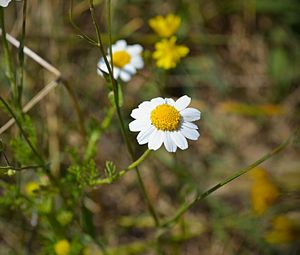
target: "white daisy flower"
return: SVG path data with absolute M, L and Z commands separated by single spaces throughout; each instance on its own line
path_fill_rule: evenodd
M 136 73 L 137 69 L 143 68 L 144 63 L 141 54 L 143 50 L 142 46 L 138 44 L 132 45 L 127 45 L 126 40 L 118 40 L 112 47 L 112 53 L 114 78 L 116 79 L 120 78 L 122 81 L 126 82 L 130 80 L 132 75 Z M 103 72 L 108 73 L 108 70 L 103 58 L 101 58 L 97 66 L 97 71 L 99 75 L 103 76 Z M 109 54 L 109 52 L 107 58 L 110 63 L 111 59 Z
M 8 5 L 11 1 L 12 0 L 0 0 L 0 6 L 3 7 L 7 7 Z
M 197 140 L 201 134 L 197 131 L 198 127 L 194 124 L 192 122 L 200 119 L 201 113 L 197 109 L 191 108 L 187 108 L 191 101 L 191 98 L 185 95 L 179 98 L 176 102 L 170 98 L 166 98 L 164 99 L 160 97 L 152 99 L 151 101 L 146 101 L 140 104 L 137 108 L 132 111 L 131 115 L 135 120 L 130 123 L 129 126 L 130 131 L 135 132 L 139 132 L 137 140 L 140 145 L 148 143 L 148 148 L 151 150 L 158 150 L 163 144 L 168 152 L 176 152 L 177 147 L 183 150 L 188 148 L 187 138 L 191 140 Z

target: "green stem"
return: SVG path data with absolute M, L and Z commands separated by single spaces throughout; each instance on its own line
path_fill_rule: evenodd
M 44 161 L 36 149 L 31 142 L 22 126 L 19 120 L 16 116 L 12 109 L 11 108 L 1 96 L 0 99 L 0 100 L 11 115 L 14 118 L 17 125 L 25 140 L 31 149 L 33 153 L 39 161 L 40 163 L 44 165 Z
M 69 15 L 69 19 L 71 24 L 80 35 L 80 36 L 92 45 L 95 46 L 97 46 L 97 42 L 93 39 L 84 33 L 75 23 L 73 17 L 73 0 L 70 0 Z
M 30 166 L 19 167 L 9 166 L 0 166 L 0 170 L 11 170 L 20 171 L 24 170 L 33 169 L 43 168 L 46 166 L 42 165 L 34 165 Z
M 11 56 L 6 37 L 6 33 L 4 15 L 4 8 L 2 7 L 0 7 L 0 26 L 2 30 L 2 39 L 3 45 L 4 57 L 6 69 L 6 75 L 9 81 L 12 88 L 13 95 L 14 99 L 17 99 L 17 88 L 13 68 Z
M 288 145 L 290 144 L 293 139 L 297 136 L 300 130 L 300 129 L 297 129 L 289 138 L 277 147 L 253 163 L 248 166 L 237 171 L 234 174 L 227 178 L 223 181 L 215 185 L 206 191 L 201 194 L 197 195 L 191 202 L 184 203 L 180 208 L 175 214 L 174 216 L 164 222 L 161 226 L 164 227 L 169 227 L 176 223 L 181 216 L 192 207 L 199 201 L 207 197 L 214 192 L 222 187 L 227 184 L 251 170 L 270 158 L 279 153 Z
M 93 4 L 93 0 L 89 0 L 90 10 L 90 11 L 97 36 L 98 43 L 98 47 L 99 47 L 105 63 L 107 67 L 112 84 L 114 95 L 114 99 L 117 112 L 118 119 L 120 124 L 121 132 L 124 140 L 126 144 L 127 149 L 133 161 L 135 159 L 132 147 L 128 137 L 127 134 L 124 121 L 119 104 L 118 93 L 118 84 L 114 78 L 111 66 L 106 56 L 106 54 L 103 45 L 100 30 L 98 24 L 96 21 L 95 9 Z M 153 218 L 156 225 L 157 226 L 159 226 L 159 221 L 157 215 L 148 195 L 144 184 L 139 171 L 138 167 L 135 167 L 136 175 L 137 173 L 138 180 L 143 196 L 148 208 L 149 212 Z M 109 13 L 108 17 L 110 18 L 111 16 Z M 111 8 L 108 9 L 111 10 Z M 111 31 L 108 32 L 111 33 Z M 111 39 L 111 34 L 110 37 Z
M 112 180 L 111 178 L 99 179 L 95 184 L 95 185 L 108 184 L 110 184 L 117 180 L 131 170 L 136 168 L 139 165 L 147 158 L 151 151 L 148 148 L 136 161 L 131 164 L 126 168 L 120 171 L 116 174 Z
M 26 30 L 26 20 L 27 0 L 24 0 L 23 3 L 23 14 L 22 29 L 22 33 L 20 41 L 19 52 L 19 75 L 18 92 L 17 96 L 18 98 L 18 105 L 21 110 L 22 106 L 22 97 L 23 89 L 24 71 L 24 45 Z

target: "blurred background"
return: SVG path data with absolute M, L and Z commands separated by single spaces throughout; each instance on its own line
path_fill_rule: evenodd
M 140 102 L 159 96 L 176 98 L 186 94 L 192 97 L 192 106 L 202 111 L 202 119 L 197 123 L 202 136 L 198 141 L 189 143 L 189 149 L 172 155 L 161 149 L 153 154 L 141 165 L 141 172 L 151 199 L 161 218 L 173 215 L 177 208 L 197 192 L 205 190 L 267 153 L 288 138 L 299 125 L 300 115 L 300 3 L 296 0 L 172 0 L 168 1 L 150 0 L 112 0 L 112 40 L 126 39 L 129 44 L 140 43 L 144 48 L 145 67 L 127 84 L 123 84 L 124 103 L 123 110 L 127 123 L 131 121 L 129 114 Z M 88 195 L 86 202 L 96 232 L 109 247 L 115 247 L 112 254 L 206 254 L 210 255 L 249 254 L 300 254 L 299 235 L 300 231 L 300 149 L 298 141 L 265 163 L 251 174 L 246 174 L 218 191 L 192 208 L 182 219 L 178 225 L 163 236 L 159 253 L 155 249 L 149 238 L 153 233 L 153 224 L 141 195 L 134 172 L 130 172 L 114 184 L 86 191 Z M 89 130 L 102 121 L 109 107 L 108 92 L 105 80 L 96 74 L 96 66 L 101 53 L 78 36 L 69 19 L 69 1 L 49 0 L 30 0 L 28 4 L 26 45 L 59 69 L 77 95 Z M 37 132 L 40 148 L 54 164 L 54 170 L 63 176 L 70 164 L 72 151 L 81 147 L 83 143 L 73 106 L 64 87 L 59 85 L 29 112 Z M 178 43 L 188 46 L 191 51 L 176 68 L 167 72 L 157 69 L 151 55 L 158 38 L 149 27 L 148 20 L 155 16 L 173 13 L 181 17 L 181 25 L 178 33 Z M 3 206 L 0 210 L 0 254 L 23 254 L 22 249 L 30 229 L 30 218 L 14 209 Z M 115 116 L 107 129 L 98 141 L 95 159 L 98 169 L 104 169 L 105 161 L 110 160 L 116 163 L 119 170 L 131 163 L 122 139 Z M 25 73 L 24 103 L 28 101 L 54 77 L 32 60 L 26 58 Z M 86 33 L 95 38 L 88 2 L 75 0 L 73 8 L 73 21 Z M 5 10 L 8 33 L 18 38 L 21 32 L 21 2 L 15 1 Z M 80 229 L 67 225 L 71 235 L 74 254 L 101 254 L 100 251 L 87 251 L 82 243 Z M 107 10 L 105 1 L 94 0 L 95 5 L 105 45 L 108 45 L 106 20 Z M 52 244 L 44 232 L 43 238 L 35 238 L 33 254 L 51 254 L 50 250 L 41 252 L 41 247 Z M 12 159 L 14 154 L 9 141 L 14 132 L 13 128 L 0 135 L 2 142 L 7 145 L 7 154 Z M 9 98 L 10 88 L 2 70 L 0 76 L 1 96 Z M 130 134 L 138 156 L 147 148 L 136 143 L 135 134 Z M 0 126 L 6 123 L 10 116 L 2 110 L 0 116 Z M 24 184 L 35 178 L 33 172 L 26 173 Z

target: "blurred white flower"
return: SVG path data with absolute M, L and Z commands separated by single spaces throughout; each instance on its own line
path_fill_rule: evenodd
M 152 150 L 158 150 L 163 144 L 168 152 L 176 152 L 178 146 L 182 151 L 188 148 L 187 138 L 191 140 L 197 140 L 200 135 L 197 130 L 199 128 L 194 124 L 192 122 L 200 119 L 201 113 L 197 109 L 191 108 L 187 108 L 191 101 L 191 98 L 187 96 L 182 96 L 176 101 L 170 98 L 160 98 L 162 97 L 155 98 L 150 101 L 146 101 L 140 104 L 137 108 L 132 111 L 131 115 L 135 120 L 130 123 L 129 126 L 130 131 L 139 133 L 137 137 L 138 144 L 144 144 L 148 143 L 148 148 Z
M 0 6 L 3 7 L 7 7 L 8 5 L 11 1 L 12 0 L 0 0 Z
M 132 45 L 127 45 L 126 40 L 119 40 L 112 46 L 113 72 L 115 80 L 119 78 L 123 81 L 126 82 L 130 80 L 132 75 L 136 73 L 137 69 L 142 69 L 144 64 L 142 59 L 141 54 L 143 50 L 142 46 L 138 44 Z M 103 76 L 103 72 L 108 74 L 108 69 L 104 61 L 103 56 L 98 63 L 97 67 L 97 71 L 99 75 Z M 108 53 L 107 59 L 110 63 L 111 59 Z

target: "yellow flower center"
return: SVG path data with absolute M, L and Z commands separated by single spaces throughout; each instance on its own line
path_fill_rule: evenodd
M 130 62 L 131 58 L 131 56 L 125 51 L 117 51 L 113 53 L 113 64 L 115 67 L 122 68 Z
M 152 123 L 158 130 L 169 131 L 173 131 L 177 130 L 180 123 L 181 118 L 179 113 L 177 109 L 174 108 L 174 107 L 167 104 L 163 104 L 158 106 L 151 112 L 151 114 L 150 118 Z

